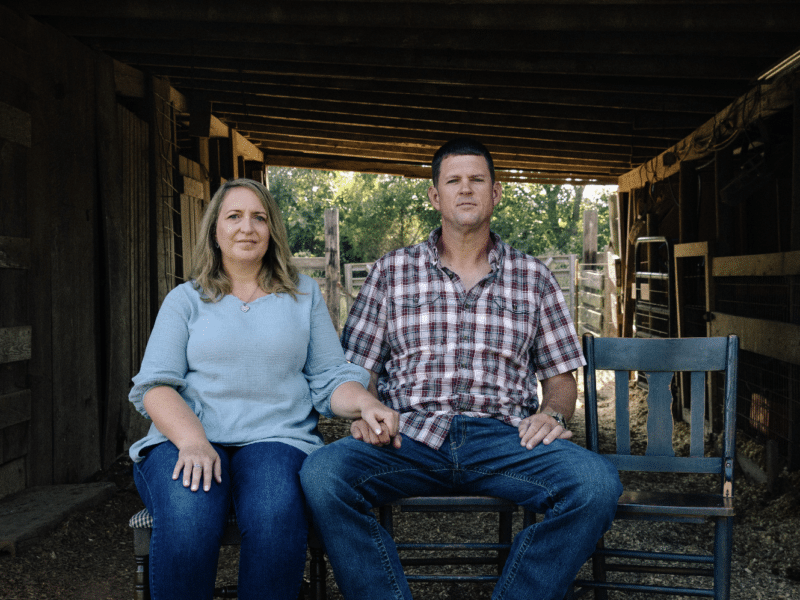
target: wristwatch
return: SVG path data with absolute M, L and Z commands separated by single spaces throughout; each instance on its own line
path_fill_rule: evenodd
M 562 428 L 566 430 L 568 429 L 567 422 L 563 414 L 558 412 L 546 409 L 542 411 L 542 413 L 551 416 Z

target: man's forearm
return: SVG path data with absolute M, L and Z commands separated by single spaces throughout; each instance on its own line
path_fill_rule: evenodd
M 541 381 L 542 389 L 542 401 L 540 411 L 549 410 L 563 414 L 567 420 L 571 419 L 574 413 L 577 399 L 577 384 L 572 370 Z

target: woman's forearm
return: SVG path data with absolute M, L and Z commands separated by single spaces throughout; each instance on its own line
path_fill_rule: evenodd
M 167 386 L 159 386 L 148 390 L 143 399 L 145 409 L 158 430 L 179 448 L 191 443 L 207 442 L 205 431 L 200 421 L 181 396 L 174 388 Z

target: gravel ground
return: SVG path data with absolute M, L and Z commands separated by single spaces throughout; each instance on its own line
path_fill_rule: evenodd
M 126 600 L 133 597 L 133 567 L 132 534 L 127 525 L 128 518 L 142 507 L 131 478 L 129 461 L 123 458 L 97 478 L 116 482 L 118 490 L 112 499 L 92 509 L 73 514 L 52 534 L 19 556 L 0 555 L 0 599 Z M 770 494 L 764 486 L 749 482 L 737 469 L 732 588 L 731 599 L 736 600 L 800 599 L 800 473 L 782 473 L 776 493 Z M 395 517 L 397 539 L 424 538 L 431 540 L 474 538 L 478 534 L 493 542 L 497 533 L 494 515 L 436 515 L 404 514 Z M 710 548 L 711 529 L 696 526 L 618 521 L 607 537 L 607 545 L 654 545 L 663 548 L 691 546 L 704 549 Z M 412 584 L 413 594 L 420 600 L 473 600 L 491 597 L 492 584 Z M 237 554 L 236 548 L 223 548 L 218 577 L 221 582 L 235 582 Z M 670 487 L 671 481 L 665 476 L 633 477 L 627 474 L 622 482 L 627 486 L 652 489 Z M 324 422 L 321 427 L 328 441 L 347 434 L 347 423 L 338 420 Z M 739 452 L 760 462 L 762 448 L 739 435 Z M 580 407 L 572 424 L 577 442 L 583 443 L 582 411 Z M 341 600 L 341 596 L 329 571 L 328 586 L 330 600 Z M 610 593 L 610 597 L 643 600 L 651 595 Z M 608 401 L 604 405 L 604 424 L 613 418 Z M 676 427 L 677 444 L 682 444 L 683 426 Z M 520 526 L 520 516 L 514 524 L 517 531 Z M 644 414 L 636 416 L 643 424 Z

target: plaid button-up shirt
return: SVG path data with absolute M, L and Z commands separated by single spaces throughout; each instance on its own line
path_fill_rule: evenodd
M 581 346 L 559 286 L 551 272 L 539 260 L 515 250 L 493 234 L 494 247 L 488 254 L 492 272 L 467 292 L 456 275 L 441 266 L 436 243 L 442 231 L 437 228 L 424 243 L 388 253 L 375 263 L 354 303 L 341 338 L 347 359 L 380 375 L 377 384 L 380 400 L 400 413 L 400 432 L 435 449 L 443 444 L 455 414 L 499 419 L 515 427 L 538 408 L 537 378 L 545 379 L 585 365 Z

